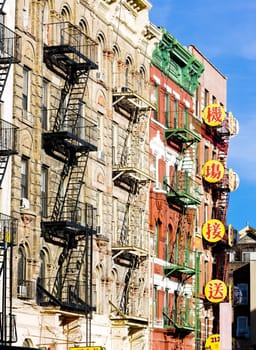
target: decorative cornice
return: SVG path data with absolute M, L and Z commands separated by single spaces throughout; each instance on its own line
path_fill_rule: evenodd
M 163 28 L 163 34 L 162 38 L 155 49 L 153 53 L 152 60 L 152 64 L 159 68 L 161 71 L 192 95 L 199 84 L 198 80 L 204 70 L 203 64 L 196 59 L 187 48 L 183 46 L 170 34 Z

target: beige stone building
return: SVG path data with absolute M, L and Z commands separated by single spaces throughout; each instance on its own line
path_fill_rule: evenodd
M 19 149 L 12 159 L 12 176 L 8 175 L 9 201 L 0 203 L 3 209 L 10 202 L 10 214 L 19 222 L 15 237 L 8 245 L 10 267 L 5 268 L 7 274 L 1 273 L 1 283 L 8 283 L 12 296 L 7 301 L 14 319 L 7 327 L 9 334 L 2 339 L 3 344 L 57 350 L 93 345 L 108 349 L 149 349 L 149 272 L 148 265 L 151 239 L 148 224 L 148 193 L 151 177 L 148 156 L 148 120 L 153 107 L 150 101 L 149 66 L 151 54 L 156 41 L 160 38 L 160 31 L 150 23 L 148 15 L 152 5 L 146 0 L 79 0 L 65 1 L 59 0 L 39 1 L 17 0 L 13 24 L 20 39 L 21 58 L 14 68 L 13 99 L 13 124 L 18 128 Z M 12 93 L 2 102 L 3 109 L 10 105 Z

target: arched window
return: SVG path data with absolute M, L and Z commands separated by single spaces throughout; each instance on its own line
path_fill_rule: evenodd
M 120 80 L 119 76 L 120 72 L 119 71 L 119 67 L 118 63 L 120 58 L 120 53 L 118 48 L 115 44 L 113 47 L 113 53 L 112 70 L 112 83 L 113 89 L 120 87 Z
M 46 277 L 47 263 L 47 259 L 46 252 L 43 250 L 41 250 L 40 253 L 40 264 L 39 279 L 38 277 L 41 286 L 45 287 L 46 283 Z
M 105 44 L 105 40 L 103 34 L 101 33 L 97 36 L 98 48 L 98 70 L 101 72 L 105 71 L 104 70 L 104 64 L 103 57 Z
M 142 65 L 139 70 L 138 78 L 137 82 L 138 86 L 137 84 L 137 90 L 140 95 L 143 95 L 145 90 L 146 74 L 145 68 Z
M 81 19 L 79 23 L 79 28 L 81 31 L 83 33 L 87 35 L 88 35 L 88 28 L 86 23 L 84 19 Z
M 26 279 L 26 255 L 25 248 L 24 246 L 20 246 L 18 250 L 18 266 L 17 270 L 18 274 L 18 285 L 23 285 L 23 284 Z
M 125 87 L 128 88 L 132 88 L 132 79 L 131 75 L 132 67 L 132 61 L 131 57 L 128 56 L 125 62 L 126 67 L 125 70 Z
M 70 21 L 70 18 L 71 16 L 69 8 L 66 6 L 64 6 L 61 11 L 61 14 L 63 21 Z

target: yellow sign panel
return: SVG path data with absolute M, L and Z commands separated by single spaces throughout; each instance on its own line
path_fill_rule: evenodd
M 212 183 L 215 183 L 219 181 L 223 178 L 225 171 L 223 164 L 220 161 L 216 160 L 210 160 L 205 163 L 204 164 L 202 170 L 202 175 L 205 181 Z
M 222 281 L 217 279 L 215 279 L 208 282 L 205 287 L 205 295 L 206 297 L 210 302 L 217 303 L 221 302 L 226 298 L 227 294 L 227 288 L 226 284 Z
M 206 341 L 205 346 L 205 350 L 220 350 L 220 335 L 218 334 L 214 334 L 210 336 L 209 336 Z
M 215 219 L 211 219 L 207 221 L 206 221 L 203 226 L 202 229 L 202 234 L 205 240 L 210 241 L 208 242 L 214 243 L 221 240 L 223 237 L 225 233 L 225 227 L 223 223 L 219 220 Z
M 102 350 L 102 347 L 100 346 L 88 346 L 86 347 L 72 347 L 68 349 L 70 350 Z
M 224 120 L 226 116 L 226 114 L 224 108 L 219 104 L 209 104 L 209 105 L 205 107 L 202 117 L 205 123 L 210 126 L 217 126 L 221 124 Z

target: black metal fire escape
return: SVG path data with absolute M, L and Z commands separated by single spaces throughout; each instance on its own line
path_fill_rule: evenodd
M 20 48 L 19 43 L 20 37 L 7 27 L 0 22 L 0 103 L 2 98 L 3 93 L 6 83 L 11 65 L 11 64 L 19 62 L 20 54 Z M 8 163 L 9 157 L 17 152 L 16 146 L 17 146 L 16 140 L 17 134 L 17 128 L 10 123 L 6 121 L 4 121 L 1 117 L 0 122 L 0 187 L 1 187 Z M 1 15 L 5 1 L 0 1 L 0 13 Z
M 127 197 L 122 224 L 117 241 L 112 243 L 112 249 L 114 262 L 119 265 L 127 268 L 124 280 L 124 286 L 120 301 L 118 308 L 118 314 L 127 319 L 130 317 L 137 318 L 137 324 L 142 321 L 137 316 L 141 310 L 135 310 L 131 306 L 131 285 L 136 283 L 135 281 L 142 263 L 148 255 L 148 250 L 143 241 L 143 236 L 145 232 L 142 233 L 138 219 L 139 212 L 138 199 L 149 183 L 151 178 L 148 172 L 144 170 L 141 161 L 143 155 L 146 126 L 149 118 L 149 111 L 154 107 L 144 98 L 130 89 L 124 87 L 116 90 L 113 94 L 113 104 L 115 111 L 123 115 L 128 121 L 125 139 L 121 149 L 120 156 L 113 159 L 113 181 L 115 185 L 127 191 Z
M 92 242 L 93 236 L 96 232 L 95 220 L 95 211 L 91 204 L 80 202 L 80 195 L 83 184 L 89 153 L 96 150 L 96 127 L 87 117 L 83 118 L 81 114 L 81 106 L 87 85 L 90 69 L 98 69 L 94 61 L 96 52 L 96 44 L 76 27 L 66 21 L 65 23 L 56 23 L 48 25 L 50 41 L 44 48 L 44 61 L 50 70 L 66 80 L 61 92 L 59 106 L 55 111 L 54 120 L 50 131 L 43 134 L 43 146 L 47 154 L 63 164 L 60 180 L 56 196 L 50 206 L 50 215 L 48 219 L 42 221 L 42 235 L 47 242 L 63 248 L 59 257 L 57 274 L 52 280 L 47 282 L 42 280 L 38 282 L 38 292 L 40 305 L 52 305 L 60 307 L 60 309 L 85 314 L 89 321 L 94 308 L 92 304 Z M 87 324 L 88 335 L 87 340 L 90 344 L 90 322 Z

